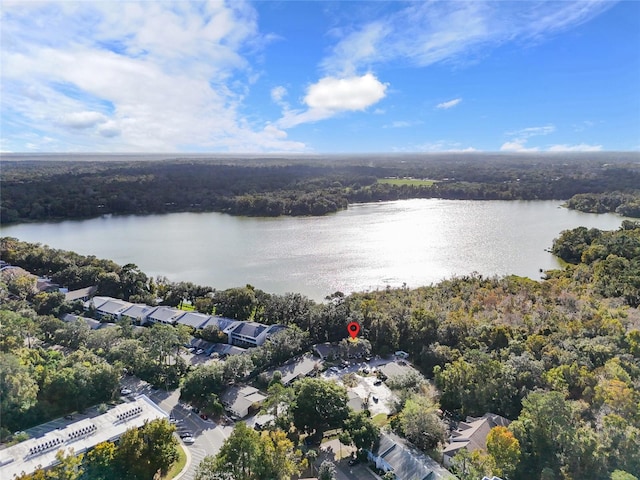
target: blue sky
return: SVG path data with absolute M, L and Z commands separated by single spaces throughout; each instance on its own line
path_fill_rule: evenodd
M 525 1 L 423 1 L 419 2 L 347 1 L 279 1 L 233 2 L 4 2 L 0 11 L 1 31 L 1 152 L 284 152 L 323 153 L 475 151 L 579 151 L 640 150 L 640 2 L 603 0 Z

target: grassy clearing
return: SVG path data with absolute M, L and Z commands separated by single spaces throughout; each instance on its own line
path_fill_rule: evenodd
M 383 413 L 381 413 L 372 417 L 372 422 L 376 425 L 381 428 L 387 424 L 389 420 L 387 415 Z
M 187 459 L 186 454 L 182 446 L 183 445 L 178 445 L 178 455 L 179 455 L 178 459 L 172 466 L 165 476 L 162 477 L 162 480 L 168 480 L 172 479 L 178 475 L 186 465 Z
M 193 305 L 185 303 L 182 303 L 178 305 L 178 309 L 185 311 L 195 311 L 195 307 Z
M 383 179 L 378 179 L 377 183 L 394 185 L 397 186 L 407 185 L 412 186 L 431 186 L 438 181 L 436 180 L 425 179 L 403 178 L 387 178 Z

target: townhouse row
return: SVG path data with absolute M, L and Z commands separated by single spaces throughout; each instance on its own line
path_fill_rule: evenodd
M 159 323 L 174 325 L 180 324 L 192 327 L 196 329 L 203 329 L 209 326 L 214 326 L 227 336 L 229 344 L 244 348 L 262 346 L 270 336 L 286 328 L 281 325 L 266 325 L 255 322 L 241 321 L 214 315 L 208 315 L 196 312 L 189 312 L 165 306 L 154 307 L 143 304 L 135 304 L 110 297 L 96 296 L 84 303 L 84 310 L 94 312 L 95 316 L 100 319 L 112 318 L 116 320 L 126 319 L 134 324 L 141 325 Z

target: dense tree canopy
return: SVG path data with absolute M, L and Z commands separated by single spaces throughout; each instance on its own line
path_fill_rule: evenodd
M 629 216 L 638 210 L 637 196 L 628 201 L 626 192 L 639 188 L 640 176 L 636 157 L 630 154 L 600 156 L 592 153 L 589 157 L 574 155 L 526 157 L 484 154 L 478 156 L 443 154 L 438 156 L 406 155 L 401 160 L 386 156 L 304 159 L 289 158 L 267 159 L 181 159 L 141 162 L 103 161 L 4 161 L 0 186 L 3 192 L 0 205 L 0 223 L 71 218 L 83 218 L 111 214 L 138 214 L 189 211 L 217 211 L 240 215 L 268 216 L 291 215 L 321 215 L 346 208 L 349 203 L 413 198 L 488 199 L 567 199 L 577 194 L 606 192 L 612 197 L 594 202 L 581 198 L 572 200 L 571 206 L 578 208 L 595 203 Z M 421 183 L 412 179 L 431 179 Z
M 299 474 L 306 461 L 302 458 L 302 454 L 287 437 L 283 431 L 277 430 L 258 432 L 248 427 L 242 422 L 238 422 L 231 434 L 225 441 L 219 453 L 214 457 L 206 457 L 200 464 L 196 473 L 196 480 L 231 478 L 235 480 L 259 480 L 263 479 L 288 480 L 294 475 Z

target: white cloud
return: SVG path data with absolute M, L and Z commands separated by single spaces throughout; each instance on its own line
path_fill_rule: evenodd
M 361 76 L 355 76 L 343 78 L 325 77 L 308 87 L 304 102 L 308 108 L 306 111 L 293 111 L 285 110 L 283 117 L 278 121 L 278 125 L 283 128 L 289 128 L 304 123 L 312 122 L 332 117 L 339 113 L 347 111 L 361 111 L 381 100 L 385 95 L 387 84 L 381 83 L 371 72 Z
M 99 134 L 104 137 L 109 138 L 115 137 L 120 135 L 121 131 L 116 122 L 112 121 L 108 121 L 101 125 L 98 129 Z
M 525 140 L 519 139 L 521 140 L 517 140 L 506 142 L 501 146 L 500 151 L 513 152 L 535 152 L 539 150 L 537 147 L 532 147 L 528 148 L 524 146 Z
M 602 151 L 603 147 L 602 145 L 593 145 L 581 143 L 581 144 L 570 145 L 564 144 L 553 145 L 546 149 L 550 152 L 589 152 Z
M 436 108 L 441 109 L 449 109 L 461 103 L 462 99 L 463 98 L 456 98 L 449 101 L 443 102 L 436 105 Z
M 258 31 L 256 12 L 248 3 L 236 1 L 230 3 L 146 2 L 70 2 L 3 5 L 3 45 L 1 53 L 3 94 L 0 103 L 6 122 L 16 126 L 11 133 L 10 146 L 31 144 L 35 150 L 52 148 L 38 137 L 30 138 L 29 132 L 46 132 L 57 139 L 56 150 L 123 151 L 169 151 L 186 150 L 235 151 L 304 151 L 305 145 L 265 128 L 260 118 L 249 120 L 243 117 L 240 108 L 255 74 L 244 55 L 247 50 L 259 51 L 265 41 Z
M 106 121 L 106 117 L 102 113 L 93 111 L 83 111 L 81 112 L 74 112 L 63 115 L 60 121 L 61 124 L 67 127 L 75 129 L 83 129 L 93 127 L 100 123 L 104 123 Z
M 487 47 L 495 47 L 510 41 L 539 41 L 546 36 L 586 22 L 614 4 L 608 0 L 579 0 L 556 2 L 495 2 L 478 0 L 471 2 L 411 2 L 404 8 L 397 10 L 353 28 L 344 35 L 321 65 L 328 74 L 353 74 L 360 69 L 371 69 L 374 65 L 394 61 L 404 61 L 419 66 L 425 66 L 444 61 L 466 62 L 475 58 L 477 53 L 486 54 Z
M 362 76 L 357 76 L 346 78 L 342 78 L 326 77 L 309 87 L 304 101 L 310 108 L 325 109 L 338 111 L 343 110 L 363 110 L 369 106 L 376 103 L 384 97 L 387 86 L 379 81 L 373 74 L 369 73 Z
M 526 139 L 535 136 L 547 135 L 552 133 L 556 130 L 555 126 L 550 124 L 545 126 L 535 127 L 529 127 L 508 133 L 508 135 L 513 136 L 519 138 L 524 138 Z
M 271 97 L 274 102 L 278 104 L 282 101 L 283 98 L 287 95 L 287 91 L 285 87 L 281 86 L 275 86 L 271 91 Z
M 555 132 L 556 129 L 554 125 L 549 124 L 544 126 L 534 127 L 529 127 L 507 133 L 507 135 L 513 137 L 513 138 L 502 145 L 500 151 L 521 152 L 532 152 L 539 151 L 539 147 L 528 147 L 525 145 L 531 137 L 540 136 L 545 136 Z
M 478 152 L 479 150 L 471 146 L 465 147 L 459 142 L 443 140 L 440 140 L 416 145 L 412 145 L 401 147 L 397 147 L 393 149 L 396 152 L 419 152 L 434 153 L 438 152 L 461 153 L 465 153 Z
M 407 121 L 401 120 L 399 121 L 394 121 L 389 124 L 384 125 L 383 128 L 408 128 L 413 126 L 422 124 L 424 122 L 420 121 Z

